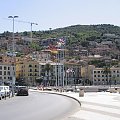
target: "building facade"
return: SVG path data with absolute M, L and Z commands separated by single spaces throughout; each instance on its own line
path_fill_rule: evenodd
M 94 68 L 93 73 L 93 85 L 113 85 L 120 84 L 120 68 L 118 67 L 119 68 L 111 67 L 112 68 L 108 68 L 107 72 L 104 68 Z
M 0 63 L 0 84 L 4 84 L 7 83 L 5 84 L 10 83 L 14 83 L 15 85 L 15 66 L 11 64 Z

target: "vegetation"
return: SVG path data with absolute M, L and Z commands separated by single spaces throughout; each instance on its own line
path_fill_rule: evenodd
M 40 51 L 41 49 L 41 47 L 36 43 L 32 42 L 30 45 L 30 47 L 37 51 Z
M 106 76 L 107 84 L 108 85 L 109 84 L 111 88 L 111 80 L 109 78 L 110 73 L 111 75 L 111 71 L 109 66 L 105 66 L 103 72 Z
M 45 71 L 47 72 L 47 83 L 49 83 L 49 78 L 50 72 L 52 68 L 50 64 L 48 63 L 46 63 L 44 70 Z
M 41 78 L 36 78 L 36 83 L 38 83 L 40 85 L 43 81 L 43 77 L 39 77 Z
M 33 31 L 33 37 L 38 38 L 41 40 L 43 39 L 58 38 L 62 37 L 62 36 L 66 37 L 67 41 L 66 44 L 66 48 L 68 48 L 68 49 L 77 45 L 82 45 L 83 47 L 87 47 L 89 46 L 89 42 L 91 41 L 95 41 L 99 43 L 103 41 L 111 40 L 112 41 L 116 39 L 120 39 L 120 27 L 108 24 L 101 24 L 99 25 L 78 25 L 70 26 L 62 28 L 54 29 L 55 30 L 39 31 Z M 37 46 L 32 45 L 31 47 L 37 49 L 35 50 L 39 50 L 42 49 Z M 30 35 L 30 33 L 24 32 L 23 35 L 31 36 Z M 120 47 L 118 43 L 118 41 L 116 41 L 116 45 L 118 48 L 119 49 Z M 105 34 L 110 34 L 107 36 L 105 36 Z
M 102 66 L 106 66 L 106 63 L 102 60 L 93 60 L 88 63 L 89 64 L 93 65 L 99 68 L 104 67 Z

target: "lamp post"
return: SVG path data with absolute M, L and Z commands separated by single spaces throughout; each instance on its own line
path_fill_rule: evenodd
M 75 71 L 71 71 L 73 72 L 74 83 L 75 87 L 75 93 L 76 91 L 76 82 L 75 75 Z
M 17 16 L 9 16 L 7 17 L 13 19 L 13 53 L 15 51 L 14 40 L 14 19 L 19 17 Z
M 14 60 L 14 54 L 15 50 L 14 41 L 15 43 L 14 38 L 14 19 L 19 17 L 17 16 L 9 16 L 7 17 L 13 20 L 13 43 L 12 56 Z M 14 91 L 15 77 L 15 72 L 14 74 L 15 69 L 12 68 L 12 97 L 14 97 Z M 15 66 L 14 62 L 13 64 L 13 68 Z

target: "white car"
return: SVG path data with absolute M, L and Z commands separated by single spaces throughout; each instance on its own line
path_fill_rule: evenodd
M 0 95 L 2 98 L 6 97 L 10 95 L 10 91 L 9 86 L 0 86 Z

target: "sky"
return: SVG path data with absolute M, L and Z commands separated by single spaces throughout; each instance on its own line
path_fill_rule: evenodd
M 49 30 L 49 28 L 55 29 L 69 26 L 74 25 L 81 25 L 110 24 L 120 26 L 120 0 L 0 0 L 0 33 L 2 33 L 5 31 L 13 31 L 13 20 L 9 18 L 8 20 L 8 16 L 20 16 L 17 18 L 15 18 L 14 29 L 15 32 L 31 31 L 31 27 L 30 23 L 37 23 L 38 25 L 33 24 L 32 26 L 32 30 L 35 31 Z

